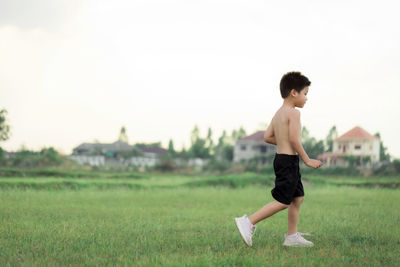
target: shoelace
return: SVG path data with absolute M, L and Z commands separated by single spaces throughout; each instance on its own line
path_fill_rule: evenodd
M 299 234 L 297 238 L 303 242 L 309 242 L 309 241 L 302 237 L 303 236 Z
M 297 237 L 298 239 L 303 240 L 304 240 L 304 239 L 301 234 L 298 234 Z
M 301 236 L 305 235 L 303 236 L 311 236 L 311 233 L 310 232 L 304 233 L 299 232 L 297 233 Z
M 298 234 L 300 237 L 303 236 L 310 236 L 313 235 L 309 232 L 305 233 L 298 232 Z M 285 238 L 287 235 L 288 234 L 285 234 Z

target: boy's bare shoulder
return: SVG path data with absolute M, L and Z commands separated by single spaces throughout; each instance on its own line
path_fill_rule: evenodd
M 300 111 L 296 109 L 292 108 L 279 108 L 275 113 L 271 121 L 272 123 L 273 124 L 285 122 L 287 123 L 292 120 L 300 120 Z
M 300 111 L 294 108 L 292 109 L 288 109 L 287 114 L 289 119 L 298 120 L 300 119 Z
M 278 110 L 277 111 L 274 116 L 274 117 L 281 116 L 291 119 L 295 119 L 300 117 L 300 111 L 294 108 L 282 108 Z

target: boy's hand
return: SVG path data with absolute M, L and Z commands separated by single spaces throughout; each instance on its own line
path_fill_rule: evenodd
M 322 166 L 322 162 L 320 160 L 310 159 L 309 161 L 305 162 L 306 165 L 315 169 L 320 168 L 318 167 Z

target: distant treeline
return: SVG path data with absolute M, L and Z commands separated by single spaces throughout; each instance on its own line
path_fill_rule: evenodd
M 263 165 L 259 162 L 272 162 L 274 154 L 270 154 L 266 156 L 255 157 L 250 160 L 237 163 L 233 163 L 233 150 L 236 140 L 246 135 L 245 131 L 241 126 L 239 130 L 232 131 L 231 135 L 227 135 L 225 130 L 219 139 L 217 145 L 213 145 L 210 128 L 206 138 L 199 137 L 197 125 L 192 132 L 191 146 L 187 150 L 184 148 L 180 151 L 176 151 L 173 146 L 173 141 L 170 140 L 167 154 L 161 157 L 158 163 L 153 167 L 145 167 L 144 170 L 138 166 L 96 166 L 80 165 L 72 160 L 66 155 L 60 154 L 54 147 L 44 148 L 39 151 L 35 151 L 29 150 L 24 147 L 13 153 L 12 156 L 6 157 L 5 151 L 0 148 L 0 167 L 11 170 L 20 169 L 47 169 L 96 171 L 105 172 L 109 171 L 132 172 L 167 172 L 184 173 L 188 174 L 193 173 L 238 173 L 253 172 L 258 173 L 273 174 L 273 169 L 271 165 Z M 302 168 L 302 173 L 306 174 L 337 175 L 366 175 L 359 168 L 355 168 L 354 161 L 349 157 L 349 167 L 339 167 L 321 168 L 317 170 L 311 169 L 303 165 Z M 329 136 L 323 141 L 310 136 L 306 128 L 303 127 L 303 145 L 311 157 L 315 157 L 331 148 L 329 145 Z M 387 176 L 400 174 L 400 160 L 394 160 L 376 169 L 370 170 L 369 175 L 385 175 Z M 179 158 L 187 160 L 194 158 L 198 158 L 207 159 L 205 166 L 199 166 L 177 165 L 175 159 Z M 54 174 L 52 170 L 37 173 L 41 176 L 46 176 L 46 173 Z M 18 171 L 6 172 L 12 176 L 11 173 L 18 173 Z M 35 175 L 35 172 L 28 174 Z M 153 145 L 159 145 L 159 143 Z
M 237 163 L 233 162 L 234 147 L 237 140 L 248 135 L 243 127 L 233 130 L 229 135 L 225 129 L 214 144 L 213 131 L 209 126 L 206 137 L 201 137 L 199 128 L 196 124 L 190 134 L 190 146 L 187 148 L 183 147 L 180 151 L 176 150 L 174 146 L 174 142 L 171 138 L 169 141 L 166 155 L 161 157 L 157 165 L 153 167 L 146 167 L 145 171 L 178 172 L 208 171 L 213 172 L 244 172 L 249 171 L 258 172 L 262 172 L 269 168 L 271 171 L 271 166 L 267 167 L 259 162 L 267 162 L 271 163 L 274 155 L 259 156 L 245 162 Z M 102 169 L 112 168 L 107 166 L 102 167 L 80 166 L 66 155 L 61 155 L 54 147 L 43 148 L 39 151 L 33 151 L 26 148 L 22 147 L 17 151 L 7 155 L 0 145 L 0 167 L 13 168 L 55 168 L 68 170 L 85 169 L 83 170 L 98 169 Z M 311 158 L 317 158 L 317 156 L 325 152 L 332 151 L 333 141 L 338 135 L 336 126 L 332 126 L 324 140 L 318 140 L 310 134 L 306 127 L 302 127 L 302 142 L 305 150 Z M 376 174 L 381 174 L 390 175 L 399 173 L 400 169 L 399 160 L 394 160 L 390 163 L 390 156 L 386 151 L 387 149 L 381 141 L 380 161 L 385 161 L 388 163 L 377 169 L 372 171 Z M 351 157 L 347 157 L 349 164 L 348 168 L 323 168 L 319 172 L 343 174 L 350 172 L 355 174 L 359 171 L 355 168 L 355 160 Z M 6 118 L 7 110 L 0 110 L 0 142 L 9 139 L 10 133 L 10 129 Z M 177 165 L 175 159 L 189 160 L 197 158 L 202 159 L 207 163 L 201 167 L 193 167 L 185 165 Z M 138 171 L 141 169 L 136 166 L 116 167 L 128 171 Z M 122 127 L 120 133 L 120 139 L 127 142 L 127 136 L 125 127 Z M 161 142 L 148 144 L 142 143 L 137 143 L 134 147 L 147 146 L 161 146 Z M 379 132 L 374 135 L 380 137 Z

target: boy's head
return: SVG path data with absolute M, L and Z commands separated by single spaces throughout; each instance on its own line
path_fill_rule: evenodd
M 292 71 L 294 72 L 289 72 L 283 75 L 280 82 L 280 89 L 282 98 L 284 98 L 288 97 L 292 89 L 293 89 L 300 93 L 305 87 L 310 86 L 311 83 L 308 78 L 303 75 L 299 72 L 296 72 Z

